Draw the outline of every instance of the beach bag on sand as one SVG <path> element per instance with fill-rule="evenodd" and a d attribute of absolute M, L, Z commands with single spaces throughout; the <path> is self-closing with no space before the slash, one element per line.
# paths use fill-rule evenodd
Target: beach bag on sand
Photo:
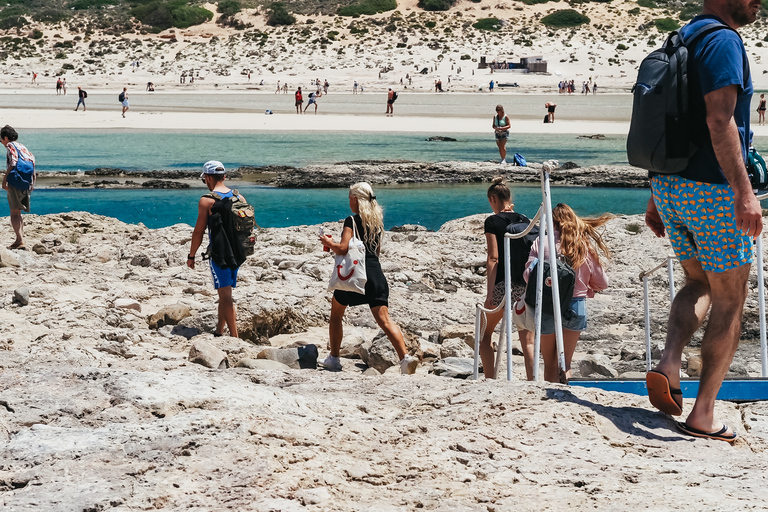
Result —
<path fill-rule="evenodd" d="M 32 187 L 34 172 L 34 164 L 32 161 L 24 159 L 21 150 L 15 144 L 11 143 L 14 147 L 18 156 L 16 166 L 8 172 L 7 182 L 8 184 L 18 190 L 27 191 Z"/>
<path fill-rule="evenodd" d="M 527 165 L 526 159 L 524 158 L 522 154 L 519 153 L 515 153 L 513 159 L 515 165 L 517 166 L 526 167 Z"/>
<path fill-rule="evenodd" d="M 562 257 L 558 257 L 556 274 L 558 280 L 560 309 L 561 315 L 565 314 L 569 307 L 573 294 L 576 280 L 575 271 Z M 554 314 L 553 302 L 552 281 L 549 262 L 545 261 L 544 266 L 543 277 L 544 283 L 542 297 L 542 313 Z M 538 271 L 535 266 L 541 262 L 537 258 L 532 265 L 525 294 L 525 303 L 533 309 L 536 305 L 536 292 L 538 277 Z"/>
<path fill-rule="evenodd" d="M 212 198 L 216 201 L 211 210 L 211 244 L 208 252 L 213 261 L 222 268 L 237 268 L 245 261 L 246 257 L 254 253 L 255 241 L 255 208 L 240 198 L 239 192 L 235 189 L 232 197 L 223 198 L 216 192 L 212 192 L 203 196 Z"/>
<path fill-rule="evenodd" d="M 544 123 L 550 123 L 549 116 L 547 113 L 544 117 L 543 122 Z"/>
<path fill-rule="evenodd" d="M 352 217 L 353 235 L 349 242 L 347 254 L 343 255 L 336 255 L 334 266 L 328 287 L 328 291 L 340 290 L 353 292 L 361 294 L 365 294 L 365 286 L 367 281 L 367 277 L 365 261 L 365 245 L 359 237 L 354 219 Z"/>
<path fill-rule="evenodd" d="M 683 40 L 679 30 L 671 32 L 662 48 L 655 50 L 644 59 L 639 68 L 637 79 L 631 90 L 634 96 L 630 127 L 627 139 L 627 156 L 630 164 L 659 174 L 675 174 L 685 170 L 691 157 L 698 149 L 692 138 L 692 130 L 690 125 L 688 76 L 689 72 L 689 50 L 693 48 L 700 38 L 714 31 L 730 28 L 716 20 L 712 20 Z"/>

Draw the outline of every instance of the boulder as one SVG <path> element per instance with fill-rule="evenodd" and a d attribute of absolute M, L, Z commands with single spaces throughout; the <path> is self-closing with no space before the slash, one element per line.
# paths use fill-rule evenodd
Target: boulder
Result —
<path fill-rule="evenodd" d="M 694 377 L 699 377 L 701 373 L 702 365 L 702 360 L 700 356 L 696 355 L 691 355 L 688 359 L 687 364 L 687 368 L 686 372 L 689 376 Z"/>
<path fill-rule="evenodd" d="M 302 347 L 292 348 L 269 348 L 262 351 L 257 355 L 257 359 L 265 359 L 279 362 L 293 369 L 317 369 L 318 350 L 315 344 L 310 344 Z"/>
<path fill-rule="evenodd" d="M 106 263 L 112 260 L 112 255 L 110 250 L 106 249 L 100 249 L 93 257 L 94 261 L 101 263 Z"/>
<path fill-rule="evenodd" d="M 364 343 L 358 348 L 357 353 L 366 365 L 374 368 L 382 374 L 389 368 L 395 365 L 399 365 L 399 359 L 391 343 L 382 330 L 371 340 Z M 407 352 L 420 360 L 422 359 L 422 353 L 419 339 L 414 336 L 404 335 L 404 339 Z"/>
<path fill-rule="evenodd" d="M 449 325 L 442 328 L 438 334 L 437 343 L 442 344 L 445 339 L 460 338 L 469 346 L 474 350 L 474 342 L 475 328 L 471 325 Z"/>
<path fill-rule="evenodd" d="M 453 378 L 464 379 L 471 378 L 473 374 L 474 359 L 470 358 L 451 357 L 440 360 L 434 364 L 433 371 L 436 375 Z M 482 364 L 478 371 L 482 373 Z"/>
<path fill-rule="evenodd" d="M 243 325 L 240 329 L 244 339 L 254 339 L 268 338 L 277 334 L 303 331 L 306 327 L 306 321 L 290 304 L 284 303 L 278 304 L 272 301 L 267 300 L 260 302 L 255 302 L 250 305 L 250 317 L 243 316 Z"/>
<path fill-rule="evenodd" d="M 19 267 L 20 265 L 18 258 L 10 252 L 4 250 L 0 250 L 0 268 L 5 267 Z"/>
<path fill-rule="evenodd" d="M 178 326 L 197 330 L 200 333 L 204 332 L 213 333 L 216 328 L 218 317 L 217 311 L 209 311 L 197 315 L 189 316 L 179 322 Z"/>
<path fill-rule="evenodd" d="M 227 358 L 226 353 L 210 344 L 199 339 L 198 341 L 194 342 L 189 353 L 189 361 L 214 369 L 221 369 L 228 368 L 229 364 Z"/>
<path fill-rule="evenodd" d="M 113 304 L 115 308 L 124 309 L 129 309 L 134 310 L 141 313 L 141 306 L 139 302 L 133 299 L 125 298 L 117 298 Z"/>
<path fill-rule="evenodd" d="M 54 251 L 49 247 L 48 246 L 38 242 L 38 243 L 34 244 L 32 248 L 32 251 L 40 255 L 46 254 L 50 254 Z"/>
<path fill-rule="evenodd" d="M 157 329 L 165 325 L 177 325 L 182 320 L 191 315 L 190 309 L 188 307 L 181 304 L 175 304 L 175 305 L 163 307 L 158 312 L 151 316 L 148 323 L 151 329 Z"/>
<path fill-rule="evenodd" d="M 582 377 L 587 377 L 592 374 L 596 373 L 603 376 L 613 378 L 618 377 L 618 371 L 612 366 L 611 362 L 607 356 L 600 354 L 591 354 L 578 361 L 578 367 Z"/>
<path fill-rule="evenodd" d="M 129 265 L 135 266 L 146 267 L 150 267 L 151 261 L 149 257 L 145 255 L 141 254 L 142 255 L 137 255 L 132 258 Z"/>
<path fill-rule="evenodd" d="M 474 355 L 474 348 L 470 349 L 467 345 L 464 339 L 458 338 L 452 338 L 448 339 L 445 339 L 440 347 L 440 357 L 443 359 L 450 357 L 467 358 L 472 358 Z"/>
<path fill-rule="evenodd" d="M 343 338 L 340 350 L 340 357 L 347 358 L 351 358 L 355 359 L 359 358 L 358 349 L 367 341 L 361 329 L 353 329 L 347 334 L 346 332 Z"/>
<path fill-rule="evenodd" d="M 28 287 L 20 287 L 14 291 L 13 298 L 13 302 L 20 304 L 21 306 L 25 306 L 29 304 L 30 297 L 30 293 Z"/>
<path fill-rule="evenodd" d="M 267 359 L 259 359 L 245 358 L 238 361 L 235 367 L 240 367 L 261 370 L 290 370 L 291 367 L 278 361 Z"/>

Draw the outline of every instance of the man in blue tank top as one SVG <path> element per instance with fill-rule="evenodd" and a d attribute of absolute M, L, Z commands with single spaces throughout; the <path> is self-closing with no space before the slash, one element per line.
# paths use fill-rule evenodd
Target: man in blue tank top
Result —
<path fill-rule="evenodd" d="M 231 268 L 226 268 L 214 261 L 214 257 L 209 257 L 208 260 L 215 288 L 219 296 L 217 325 L 213 336 L 221 336 L 226 323 L 231 337 L 238 337 L 236 318 L 236 310 L 232 295 L 232 289 L 236 287 L 237 275 L 239 267 Z M 202 243 L 206 228 L 209 228 L 209 236 L 213 245 L 215 239 L 214 226 L 209 225 L 213 208 L 217 200 L 207 194 L 200 198 L 198 206 L 198 216 L 193 232 L 187 264 L 190 269 L 195 269 L 195 256 L 197 251 Z M 223 163 L 217 161 L 209 161 L 204 164 L 204 170 L 200 177 L 209 191 L 217 193 L 222 199 L 233 196 L 233 191 L 224 185 L 226 173 Z"/>
<path fill-rule="evenodd" d="M 680 381 L 682 351 L 704 320 L 711 306 L 712 310 L 701 344 L 702 369 L 699 389 L 694 406 L 685 422 L 676 424 L 684 434 L 732 442 L 737 434 L 714 416 L 715 399 L 738 346 L 752 254 L 752 240 L 762 232 L 761 206 L 752 190 L 745 165 L 750 134 L 749 121 L 752 87 L 748 58 L 737 29 L 755 21 L 761 0 L 705 0 L 702 13 L 682 29 L 683 36 L 690 35 L 704 24 L 726 25 L 701 37 L 696 41 L 688 41 L 691 121 L 694 141 L 699 148 L 684 171 L 677 175 L 655 175 L 651 181 L 653 196 L 646 211 L 646 223 L 659 238 L 666 232 L 685 273 L 686 284 L 677 294 L 671 308 L 664 353 L 657 367 L 646 375 L 650 403 L 667 414 L 682 415 L 683 404 Z"/>

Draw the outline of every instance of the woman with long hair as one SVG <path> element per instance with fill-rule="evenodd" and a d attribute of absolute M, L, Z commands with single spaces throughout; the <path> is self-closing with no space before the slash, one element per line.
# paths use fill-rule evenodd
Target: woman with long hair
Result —
<path fill-rule="evenodd" d="M 330 354 L 321 365 L 327 369 L 339 372 L 342 368 L 339 356 L 343 333 L 342 321 L 346 307 L 368 304 L 375 320 L 391 342 L 399 358 L 401 374 L 413 374 L 418 364 L 418 359 L 408 354 L 402 333 L 397 325 L 391 320 L 388 310 L 389 287 L 380 265 L 379 258 L 384 231 L 383 222 L 383 212 L 370 185 L 364 181 L 350 186 L 349 203 L 353 216 L 348 217 L 344 223 L 341 239 L 338 243 L 326 236 L 320 235 L 320 242 L 338 255 L 346 254 L 355 229 L 364 243 L 366 252 L 365 264 L 367 277 L 365 288 L 365 294 L 336 290 L 333 295 L 329 328 L 330 342 Z"/>
<path fill-rule="evenodd" d="M 484 229 L 487 246 L 487 262 L 486 266 L 487 290 L 484 308 L 495 309 L 505 298 L 505 268 L 504 237 L 510 224 L 524 222 L 526 218 L 513 211 L 510 190 L 502 177 L 495 177 L 487 192 L 487 198 L 494 214 L 485 220 Z M 483 371 L 487 379 L 495 379 L 495 354 L 491 342 L 492 333 L 503 315 L 503 310 L 496 313 L 488 313 L 480 343 L 480 354 L 483 364 Z M 533 333 L 527 330 L 518 328 L 518 333 L 524 354 L 527 377 L 531 381 L 533 374 Z M 519 274 L 511 276 L 512 287 L 511 295 L 513 303 L 525 294 L 525 284 Z M 510 257 L 514 256 L 515 246 L 512 246 Z M 524 262 L 528 254 L 522 254 L 521 258 Z"/>
<path fill-rule="evenodd" d="M 593 298 L 595 292 L 605 290 L 608 286 L 608 279 L 602 265 L 602 259 L 610 259 L 610 252 L 598 229 L 614 216 L 606 213 L 598 218 L 580 218 L 568 205 L 560 203 L 554 208 L 552 216 L 556 249 L 557 254 L 563 257 L 574 270 L 576 275 L 573 297 L 566 311 L 561 311 L 565 360 L 565 379 L 570 378 L 571 360 L 581 332 L 587 328 L 586 298 Z M 556 346 L 554 318 L 552 314 L 542 312 L 541 341 L 541 354 L 544 361 L 544 379 L 550 382 L 561 382 Z M 537 239 L 532 246 L 524 275 L 526 283 L 539 257 L 539 244 Z M 549 261 L 549 254 L 545 251 L 542 260 Z"/>
<path fill-rule="evenodd" d="M 495 137 L 501 160 L 500 164 L 506 164 L 506 153 L 507 155 L 506 144 L 509 136 L 509 132 L 511 125 L 509 117 L 505 114 L 503 106 L 499 104 L 495 107 L 496 112 L 492 122 L 492 128 L 494 129 Z"/>

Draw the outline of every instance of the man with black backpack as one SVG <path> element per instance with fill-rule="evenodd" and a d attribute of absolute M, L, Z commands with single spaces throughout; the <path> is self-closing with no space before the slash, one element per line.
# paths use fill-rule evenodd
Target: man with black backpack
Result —
<path fill-rule="evenodd" d="M 231 337 L 238 337 L 235 306 L 232 296 L 232 288 L 236 287 L 238 268 L 245 260 L 246 254 L 237 232 L 231 206 L 234 201 L 245 203 L 245 198 L 224 185 L 226 175 L 224 165 L 218 161 L 205 162 L 201 179 L 211 193 L 201 197 L 198 206 L 198 216 L 193 232 L 187 264 L 190 269 L 195 269 L 195 255 L 202 242 L 206 228 L 208 228 L 210 244 L 206 252 L 215 287 L 219 297 L 217 326 L 213 336 L 221 336 L 226 323 Z"/>
<path fill-rule="evenodd" d="M 11 126 L 7 125 L 0 129 L 0 140 L 7 150 L 7 161 L 6 170 L 2 182 L 2 188 L 7 191 L 7 196 L 9 205 L 11 224 L 16 236 L 15 241 L 10 245 L 9 249 L 27 250 L 23 241 L 23 220 L 21 211 L 30 212 L 30 196 L 36 179 L 35 158 L 24 145 L 17 142 L 18 134 Z"/>
<path fill-rule="evenodd" d="M 78 102 L 75 111 L 78 111 L 80 105 L 82 105 L 84 109 L 84 113 L 86 111 L 86 107 L 85 100 L 87 97 L 87 93 L 86 91 L 81 88 L 83 87 L 78 86 Z"/>
<path fill-rule="evenodd" d="M 759 0 L 705 0 L 702 13 L 680 31 L 688 52 L 689 109 L 685 127 L 690 127 L 692 141 L 698 149 L 684 162 L 682 171 L 676 174 L 651 173 L 652 197 L 647 206 L 646 223 L 657 236 L 662 237 L 666 232 L 685 273 L 686 282 L 673 301 L 668 324 L 665 350 L 657 367 L 646 375 L 650 403 L 665 413 L 678 416 L 683 410 L 680 376 L 682 351 L 704 320 L 710 307 L 712 311 L 701 344 L 702 370 L 696 402 L 686 420 L 677 424 L 679 430 L 688 435 L 732 442 L 738 435 L 714 416 L 715 400 L 738 345 L 752 254 L 752 240 L 762 232 L 761 207 L 753 192 L 745 165 L 750 134 L 749 122 L 752 87 L 747 53 L 736 29 L 754 22 L 761 7 Z M 708 31 L 699 31 L 708 24 L 713 28 Z"/>

